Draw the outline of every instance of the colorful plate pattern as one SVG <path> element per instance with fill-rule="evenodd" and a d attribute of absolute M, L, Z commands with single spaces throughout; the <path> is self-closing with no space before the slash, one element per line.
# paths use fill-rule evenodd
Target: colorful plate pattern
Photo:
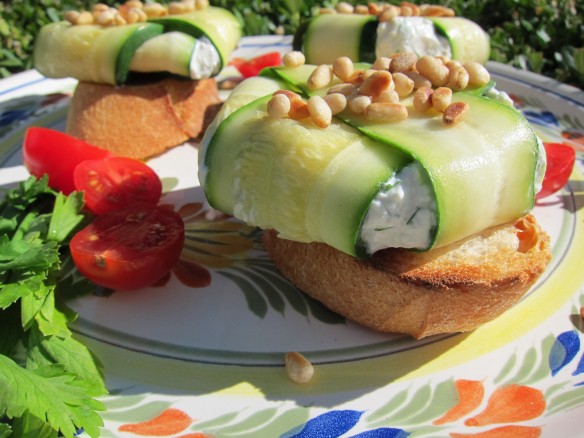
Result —
<path fill-rule="evenodd" d="M 561 192 L 538 203 L 533 213 L 552 237 L 553 260 L 546 273 L 522 301 L 498 319 L 469 334 L 433 337 L 419 342 L 403 336 L 376 334 L 338 316 L 300 293 L 277 273 L 261 247 L 259 231 L 213 213 L 206 205 L 196 177 L 197 145 L 186 143 L 148 162 L 164 180 L 164 203 L 173 204 L 186 221 L 187 242 L 180 261 L 159 285 L 134 293 L 86 297 L 73 303 L 80 316 L 73 328 L 78 338 L 87 344 L 105 364 L 110 395 L 102 399 L 105 404 L 103 437 L 159 436 L 178 437 L 493 437 L 582 436 L 581 417 L 584 412 L 584 325 L 578 311 L 584 304 L 584 212 L 584 159 L 579 155 L 571 180 Z M 0 82 L 0 185 L 8 188 L 28 176 L 21 163 L 20 149 L 25 129 L 33 124 L 64 130 L 69 97 L 76 83 L 70 80 L 47 80 L 32 70 Z M 584 147 L 584 93 L 555 81 L 497 64 L 488 65 L 500 89 L 507 91 L 544 140 L 570 143 L 581 151 Z M 300 351 L 315 364 L 316 374 L 310 384 L 296 385 L 287 378 L 282 362 L 285 352 Z M 289 51 L 290 39 L 285 37 L 246 37 L 234 56 L 250 57 L 273 50 Z"/>

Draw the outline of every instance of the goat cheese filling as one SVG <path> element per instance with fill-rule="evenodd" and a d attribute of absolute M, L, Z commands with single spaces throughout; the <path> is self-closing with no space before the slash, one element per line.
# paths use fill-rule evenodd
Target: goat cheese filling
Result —
<path fill-rule="evenodd" d="M 452 54 L 450 44 L 446 38 L 437 35 L 432 21 L 428 19 L 420 17 L 397 17 L 394 19 L 386 22 L 382 22 L 378 25 L 377 30 L 376 57 L 388 56 L 400 52 L 413 52 L 419 55 L 444 56 L 451 58 Z"/>
<path fill-rule="evenodd" d="M 372 202 L 362 225 L 360 237 L 370 254 L 382 249 L 391 247 L 414 248 L 425 249 L 431 244 L 432 232 L 437 224 L 437 208 L 430 184 L 426 180 L 425 173 L 419 163 L 412 163 L 400 170 L 384 183 Z"/>
<path fill-rule="evenodd" d="M 427 249 L 431 243 L 432 236 L 437 224 L 437 208 L 431 187 L 420 164 L 415 161 L 394 174 L 389 180 L 385 182 L 371 203 L 363 222 L 360 237 L 370 255 L 384 248 L 394 248 Z M 538 136 L 538 158 L 534 181 L 534 189 L 536 194 L 541 190 L 546 166 L 546 155 L 542 140 Z"/>
<path fill-rule="evenodd" d="M 191 79 L 196 80 L 209 78 L 218 74 L 221 67 L 221 59 L 215 47 L 207 37 L 200 37 L 197 41 L 194 48 L 190 64 L 190 75 Z"/>

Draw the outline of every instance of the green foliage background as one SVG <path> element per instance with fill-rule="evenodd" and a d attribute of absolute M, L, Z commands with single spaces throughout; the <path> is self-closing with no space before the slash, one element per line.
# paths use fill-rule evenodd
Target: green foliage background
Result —
<path fill-rule="evenodd" d="M 584 89 L 584 0 L 454 0 L 422 1 L 412 0 L 413 3 L 431 3 L 442 4 L 456 10 L 457 15 L 466 17 L 478 23 L 490 34 L 492 46 L 491 59 L 548 76 Z M 69 9 L 88 9 L 96 1 L 74 0 L 16 0 L 0 3 L 0 77 L 5 77 L 15 72 L 31 68 L 31 54 L 36 33 L 43 24 L 61 19 L 62 12 Z M 301 21 L 315 13 L 319 7 L 334 7 L 339 0 L 273 0 L 269 1 L 253 0 L 210 0 L 211 4 L 227 8 L 235 13 L 242 23 L 246 35 L 281 33 L 292 34 Z M 120 2 L 104 0 L 105 4 L 116 5 Z M 352 4 L 367 3 L 363 1 L 348 0 Z"/>

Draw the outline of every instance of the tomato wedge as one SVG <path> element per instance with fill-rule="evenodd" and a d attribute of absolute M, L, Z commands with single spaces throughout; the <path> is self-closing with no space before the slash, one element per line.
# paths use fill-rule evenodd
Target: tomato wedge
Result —
<path fill-rule="evenodd" d="M 278 52 L 270 52 L 245 61 L 236 58 L 232 64 L 236 67 L 243 76 L 247 78 L 258 75 L 263 68 L 268 67 L 281 65 L 282 61 L 281 54 Z"/>
<path fill-rule="evenodd" d="M 134 159 L 123 157 L 111 157 L 101 160 L 89 160 L 81 162 L 74 170 L 74 180 L 76 189 L 84 192 L 86 207 L 95 214 L 99 215 L 122 208 L 133 202 L 139 202 L 156 205 L 161 197 L 162 185 L 158 176 L 149 166 L 142 162 Z"/>
<path fill-rule="evenodd" d="M 153 284 L 167 274 L 178 259 L 184 244 L 184 222 L 178 214 L 169 208 L 144 204 L 134 204 L 128 207 L 99 216 L 89 225 L 74 235 L 70 243 L 71 255 L 79 271 L 87 278 L 99 285 L 116 290 L 131 290 L 143 288 Z"/>
<path fill-rule="evenodd" d="M 572 172 L 575 161 L 575 150 L 571 147 L 561 143 L 552 143 L 544 142 L 547 160 L 547 165 L 542 185 L 542 189 L 536 196 L 537 200 L 546 197 L 556 192 L 566 185 Z"/>
<path fill-rule="evenodd" d="M 23 144 L 23 161 L 25 166 L 32 175 L 38 178 L 47 173 L 50 187 L 68 194 L 75 190 L 75 186 L 73 178 L 73 171 L 80 162 L 87 160 L 102 159 L 112 156 L 111 152 L 91 145 L 73 137 L 58 131 L 42 127 L 31 127 L 26 132 Z"/>

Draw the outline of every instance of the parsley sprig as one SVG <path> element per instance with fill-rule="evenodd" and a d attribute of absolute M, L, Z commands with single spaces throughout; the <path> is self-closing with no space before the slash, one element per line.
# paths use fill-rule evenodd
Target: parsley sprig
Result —
<path fill-rule="evenodd" d="M 68 250 L 68 241 L 87 219 L 83 213 L 83 194 L 75 192 L 68 196 L 48 188 L 47 178 L 37 179 L 31 177 L 16 188 L 7 192 L 0 207 L 0 438 L 11 436 L 29 436 L 42 437 L 73 436 L 81 429 L 96 438 L 103 423 L 98 411 L 106 409 L 96 398 L 107 393 L 100 363 L 85 346 L 73 338 L 68 325 L 77 316 L 66 304 L 66 299 L 92 291 L 95 287 L 73 270 L 63 269 L 71 265 Z"/>

